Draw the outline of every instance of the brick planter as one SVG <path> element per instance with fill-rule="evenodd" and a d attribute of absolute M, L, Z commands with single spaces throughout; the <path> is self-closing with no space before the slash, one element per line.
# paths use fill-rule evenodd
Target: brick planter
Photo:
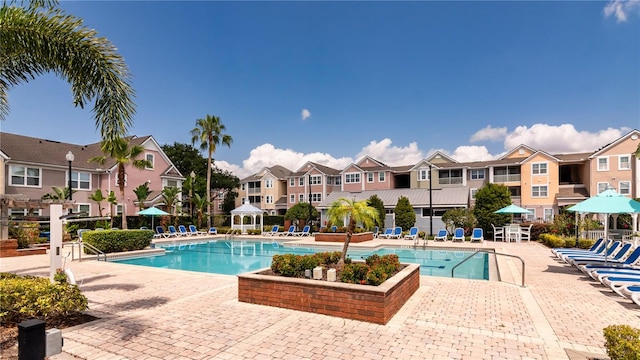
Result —
<path fill-rule="evenodd" d="M 316 242 L 344 242 L 346 238 L 346 233 L 314 233 L 314 237 Z M 373 232 L 365 232 L 363 233 L 352 234 L 350 242 L 353 243 L 357 243 L 372 240 L 373 238 Z"/>
<path fill-rule="evenodd" d="M 362 285 L 275 276 L 261 274 L 265 269 L 254 272 L 238 275 L 238 299 L 242 302 L 285 308 L 381 324 L 386 324 L 397 312 L 420 286 L 419 264 L 408 264 L 405 268 L 379 286 Z"/>
<path fill-rule="evenodd" d="M 42 247 L 31 248 L 23 249 L 18 249 L 17 240 L 12 239 L 8 240 L 0 240 L 0 258 L 7 257 L 25 256 L 29 255 L 42 254 L 46 254 L 48 248 Z"/>

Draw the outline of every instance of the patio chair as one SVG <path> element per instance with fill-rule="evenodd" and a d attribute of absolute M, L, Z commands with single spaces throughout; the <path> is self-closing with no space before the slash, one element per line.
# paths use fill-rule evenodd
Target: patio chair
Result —
<path fill-rule="evenodd" d="M 392 234 L 387 238 L 392 239 L 400 239 L 402 235 L 402 228 L 400 227 L 395 227 Z"/>
<path fill-rule="evenodd" d="M 554 248 L 551 249 L 552 253 L 557 257 L 561 257 L 562 254 L 567 254 L 572 252 L 590 254 L 594 254 L 598 253 L 600 248 L 603 243 L 604 239 L 600 238 L 588 249 L 564 248 L 566 247 Z"/>
<path fill-rule="evenodd" d="M 208 235 L 216 235 L 218 234 L 217 229 L 216 227 L 210 227 L 208 231 Z"/>
<path fill-rule="evenodd" d="M 392 234 L 393 236 L 394 228 L 387 228 L 383 234 L 379 234 L 378 237 L 380 238 L 384 238 L 389 239 Z"/>
<path fill-rule="evenodd" d="M 503 229 L 502 227 L 496 228 L 492 223 L 491 225 L 493 229 L 493 240 L 494 242 L 500 239 L 500 241 L 505 241 L 504 227 Z"/>
<path fill-rule="evenodd" d="M 635 303 L 640 306 L 640 285 L 624 285 L 619 288 L 613 290 L 615 291 L 619 294 L 626 298 L 630 299 Z"/>
<path fill-rule="evenodd" d="M 465 241 L 464 230 L 463 228 L 456 228 L 454 231 L 454 235 L 452 236 L 452 240 L 453 242 L 457 241 L 461 241 L 463 242 Z"/>
<path fill-rule="evenodd" d="M 178 228 L 178 235 L 181 236 L 190 236 L 191 234 L 189 233 L 184 225 L 179 225 Z"/>
<path fill-rule="evenodd" d="M 519 224 L 511 224 L 507 227 L 505 236 L 508 242 L 512 242 L 513 241 L 517 243 L 521 242 L 521 228 Z"/>
<path fill-rule="evenodd" d="M 189 224 L 189 234 L 192 236 L 198 236 L 207 235 L 207 233 L 206 232 L 202 232 L 198 231 L 195 225 L 191 224 L 190 226 Z"/>
<path fill-rule="evenodd" d="M 577 267 L 585 274 L 595 270 L 617 269 L 630 268 L 635 268 L 640 258 L 640 247 L 638 247 L 633 250 L 633 252 L 623 261 L 602 260 L 589 262 L 588 264 L 580 265 Z"/>
<path fill-rule="evenodd" d="M 521 241 L 523 241 L 525 240 L 529 242 L 531 239 L 531 231 L 533 224 L 531 224 L 526 228 L 522 228 L 520 231 L 520 235 Z"/>
<path fill-rule="evenodd" d="M 375 226 L 372 233 L 373 233 L 373 238 L 377 238 L 378 236 L 379 231 L 379 227 L 377 226 Z"/>
<path fill-rule="evenodd" d="M 337 233 L 337 226 L 333 225 L 332 227 L 331 225 L 331 231 L 335 233 L 336 231 Z"/>
<path fill-rule="evenodd" d="M 156 226 L 156 233 L 154 234 L 154 238 L 165 238 L 173 236 L 165 232 L 164 228 L 161 226 Z"/>
<path fill-rule="evenodd" d="M 269 232 L 263 232 L 262 235 L 265 236 L 276 236 L 278 234 L 279 226 L 280 225 L 273 225 L 272 230 Z"/>
<path fill-rule="evenodd" d="M 297 232 L 293 234 L 296 236 L 310 236 L 310 226 L 308 225 L 306 225 L 301 232 Z"/>
<path fill-rule="evenodd" d="M 434 237 L 434 241 L 447 241 L 448 239 L 448 233 L 446 229 L 439 229 L 437 234 Z"/>
<path fill-rule="evenodd" d="M 289 231 L 284 232 L 279 234 L 279 236 L 295 236 L 295 226 L 293 225 L 291 225 L 288 230 Z"/>
<path fill-rule="evenodd" d="M 571 256 L 569 255 L 565 257 L 566 261 L 572 265 L 577 266 L 581 265 L 586 264 L 592 261 L 596 261 L 605 260 L 605 258 L 609 261 L 613 261 L 617 262 L 621 260 L 622 257 L 627 255 L 628 250 L 631 248 L 632 244 L 628 243 L 618 250 L 618 247 L 623 244 L 619 241 L 616 241 L 610 246 L 604 254 L 599 254 L 591 256 L 580 256 L 582 255 Z"/>
<path fill-rule="evenodd" d="M 474 228 L 470 239 L 471 242 L 484 242 L 483 231 L 483 229 L 481 228 Z"/>
<path fill-rule="evenodd" d="M 171 225 L 169 225 L 168 228 L 169 233 L 169 237 L 176 237 L 180 236 L 180 235 L 176 229 L 175 226 Z"/>
<path fill-rule="evenodd" d="M 416 227 L 411 227 L 409 233 L 403 237 L 405 238 L 403 239 L 412 240 L 413 240 L 415 245 L 418 241 L 418 228 Z"/>

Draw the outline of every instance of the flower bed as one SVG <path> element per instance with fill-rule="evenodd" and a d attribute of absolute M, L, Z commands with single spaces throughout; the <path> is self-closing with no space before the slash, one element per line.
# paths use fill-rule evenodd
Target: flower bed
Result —
<path fill-rule="evenodd" d="M 316 242 L 344 242 L 346 238 L 346 233 L 314 233 L 314 237 Z M 373 238 L 373 232 L 365 232 L 361 233 L 353 233 L 350 242 L 353 243 L 357 243 L 372 240 Z"/>
<path fill-rule="evenodd" d="M 267 275 L 272 270 L 264 269 L 253 272 L 238 275 L 238 299 L 242 302 L 279 307 L 381 324 L 386 324 L 398 311 L 419 287 L 420 276 L 418 264 L 406 264 L 402 270 L 378 286 L 353 284 Z"/>

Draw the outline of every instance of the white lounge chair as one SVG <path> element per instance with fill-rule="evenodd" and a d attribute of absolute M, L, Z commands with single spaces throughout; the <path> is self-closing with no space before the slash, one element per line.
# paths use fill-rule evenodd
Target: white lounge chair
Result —
<path fill-rule="evenodd" d="M 293 234 L 296 236 L 310 236 L 310 226 L 308 225 L 306 225 L 301 232 L 297 232 Z"/>
<path fill-rule="evenodd" d="M 291 225 L 288 230 L 289 231 L 284 232 L 279 234 L 279 236 L 295 236 L 295 226 L 293 225 Z"/>
<path fill-rule="evenodd" d="M 470 239 L 471 242 L 484 242 L 483 231 L 483 229 L 481 228 L 474 228 Z"/>
<path fill-rule="evenodd" d="M 273 225 L 272 230 L 269 232 L 263 232 L 262 235 L 265 236 L 277 236 L 278 234 L 279 229 L 279 225 Z"/>
<path fill-rule="evenodd" d="M 454 235 L 452 237 L 452 242 L 459 241 L 465 242 L 464 229 L 460 228 L 456 228 L 454 231 Z"/>
<path fill-rule="evenodd" d="M 447 241 L 448 239 L 448 233 L 446 229 L 439 229 L 437 234 L 434 237 L 434 241 Z"/>
<path fill-rule="evenodd" d="M 387 238 L 391 239 L 393 238 L 397 239 L 400 239 L 402 235 L 402 228 L 400 227 L 395 227 L 392 234 Z"/>
<path fill-rule="evenodd" d="M 418 228 L 416 227 L 411 227 L 409 233 L 403 237 L 405 238 L 403 239 L 412 240 L 413 240 L 415 245 L 418 241 Z"/>

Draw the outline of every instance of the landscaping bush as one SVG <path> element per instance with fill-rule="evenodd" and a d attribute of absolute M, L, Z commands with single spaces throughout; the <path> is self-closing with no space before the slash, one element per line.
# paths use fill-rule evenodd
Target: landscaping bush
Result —
<path fill-rule="evenodd" d="M 29 248 L 31 244 L 37 243 L 40 235 L 39 224 L 37 223 L 12 223 L 13 226 L 9 226 L 9 234 L 10 238 L 15 238 L 17 242 L 19 249 Z"/>
<path fill-rule="evenodd" d="M 345 283 L 366 284 L 367 276 L 370 269 L 365 263 L 353 263 L 345 266 L 340 275 L 340 280 Z"/>
<path fill-rule="evenodd" d="M 98 231 L 87 231 L 83 232 L 83 242 L 89 243 L 105 253 L 139 250 L 143 249 L 149 246 L 153 237 L 154 231 L 152 230 L 102 230 Z"/>
<path fill-rule="evenodd" d="M 568 244 L 565 242 L 565 238 L 556 235 L 548 234 L 541 234 L 540 236 L 540 240 L 547 246 L 551 248 L 568 247 L 573 247 L 575 244 L 575 239 L 573 244 Z"/>
<path fill-rule="evenodd" d="M 320 259 L 320 263 L 326 265 L 332 265 L 337 264 L 340 259 L 341 254 L 342 253 L 338 251 L 335 251 L 331 252 L 326 252 L 316 253 L 315 256 L 316 256 Z"/>
<path fill-rule="evenodd" d="M 612 325 L 603 329 L 604 336 L 606 340 L 605 343 L 607 354 L 612 360 L 640 360 L 640 329 L 634 328 L 627 325 Z"/>
<path fill-rule="evenodd" d="M 588 249 L 592 247 L 595 242 L 595 241 L 590 239 L 580 238 L 578 243 L 578 247 L 582 249 Z"/>
<path fill-rule="evenodd" d="M 8 324 L 18 323 L 31 318 L 36 318 L 46 321 L 53 318 L 87 310 L 89 302 L 76 285 L 67 284 L 66 281 L 51 283 L 49 279 L 30 276 L 20 276 L 8 273 L 0 273 L 0 318 L 3 323 Z"/>
<path fill-rule="evenodd" d="M 300 276 L 298 269 L 300 268 L 299 264 L 298 255 L 290 254 L 284 254 L 280 255 L 274 255 L 272 258 L 271 269 L 274 273 L 279 274 L 286 277 L 296 277 Z M 302 274 L 304 274 L 304 270 Z"/>

